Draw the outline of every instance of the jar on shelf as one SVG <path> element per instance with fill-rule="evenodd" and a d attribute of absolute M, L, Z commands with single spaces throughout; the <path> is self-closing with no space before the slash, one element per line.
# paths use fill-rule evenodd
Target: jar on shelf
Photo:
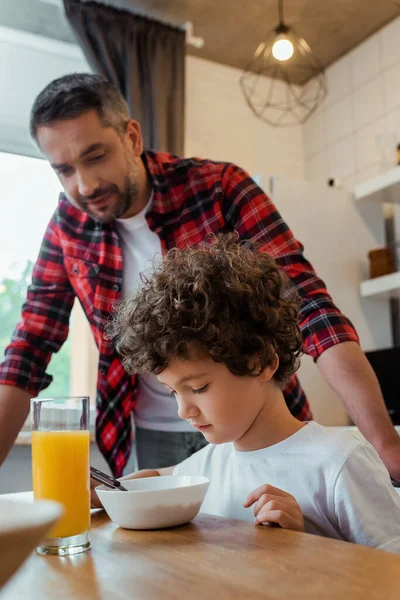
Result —
<path fill-rule="evenodd" d="M 369 263 L 369 275 L 370 279 L 396 272 L 396 262 L 394 250 L 391 248 L 384 247 L 382 248 L 377 248 L 372 250 L 368 253 Z"/>

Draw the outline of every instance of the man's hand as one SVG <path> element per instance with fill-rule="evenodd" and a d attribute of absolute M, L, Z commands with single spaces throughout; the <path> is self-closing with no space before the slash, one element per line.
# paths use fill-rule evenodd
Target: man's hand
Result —
<path fill-rule="evenodd" d="M 92 478 L 90 478 L 90 496 L 91 508 L 102 508 L 103 506 L 96 492 L 95 491 L 95 487 L 99 486 L 102 484 L 96 480 Z"/>
<path fill-rule="evenodd" d="M 393 478 L 400 479 L 400 438 L 395 430 L 388 414 L 376 376 L 366 357 L 356 342 L 343 342 L 327 349 L 318 358 L 317 365 L 326 380 L 341 398 L 348 413 L 363 435 L 376 449 L 389 472 Z"/>
<path fill-rule="evenodd" d="M 103 506 L 95 490 L 95 488 L 102 484 L 92 478 L 90 479 L 91 495 L 91 508 L 102 508 Z M 157 470 L 153 470 L 145 469 L 147 470 L 142 470 L 124 477 L 124 479 L 131 479 L 160 476 L 160 472 Z"/>
<path fill-rule="evenodd" d="M 265 484 L 253 491 L 247 498 L 243 507 L 251 507 L 255 502 L 254 513 L 257 525 L 274 523 L 284 528 L 290 529 L 302 532 L 305 532 L 304 519 L 300 507 L 294 497 L 282 490 L 273 486 Z"/>
<path fill-rule="evenodd" d="M 32 394 L 17 387 L 6 385 L 0 385 L 0 467 L 5 459 L 26 419 L 29 415 L 30 401 Z"/>

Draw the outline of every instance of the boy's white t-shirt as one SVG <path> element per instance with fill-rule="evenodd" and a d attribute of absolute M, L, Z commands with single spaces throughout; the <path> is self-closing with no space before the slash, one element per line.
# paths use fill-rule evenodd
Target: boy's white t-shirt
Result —
<path fill-rule="evenodd" d="M 236 451 L 233 444 L 208 445 L 175 467 L 173 475 L 201 475 L 210 478 L 210 485 L 201 509 L 204 513 L 231 518 L 254 521 L 253 507 L 244 509 L 243 505 L 249 493 L 264 484 L 270 484 L 292 494 L 300 506 L 304 517 L 306 532 L 400 553 L 400 497 L 393 488 L 388 472 L 374 449 L 368 442 L 360 440 L 349 431 L 330 430 L 314 422 L 310 423 L 282 442 L 260 450 L 245 452 Z"/>

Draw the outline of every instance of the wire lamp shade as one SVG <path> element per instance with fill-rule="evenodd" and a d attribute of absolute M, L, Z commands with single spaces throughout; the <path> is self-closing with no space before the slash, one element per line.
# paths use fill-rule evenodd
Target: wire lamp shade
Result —
<path fill-rule="evenodd" d="M 258 47 L 252 59 L 243 72 L 240 79 L 240 87 L 249 106 L 255 115 L 271 125 L 278 126 L 286 126 L 304 123 L 319 106 L 327 94 L 324 69 L 313 54 L 307 42 L 296 34 L 292 28 L 285 26 L 281 12 L 281 20 L 279 24 Z"/>

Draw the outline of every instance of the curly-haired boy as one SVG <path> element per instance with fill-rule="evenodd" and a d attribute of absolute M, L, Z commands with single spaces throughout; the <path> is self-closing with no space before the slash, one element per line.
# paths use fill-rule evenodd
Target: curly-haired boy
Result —
<path fill-rule="evenodd" d="M 349 433 L 325 428 L 313 422 L 303 423 L 293 417 L 285 404 L 281 386 L 297 368 L 301 347 L 301 337 L 298 325 L 298 302 L 271 256 L 238 243 L 234 233 L 215 238 L 201 247 L 169 250 L 163 263 L 150 278 L 144 278 L 142 288 L 134 298 L 120 306 L 109 328 L 109 337 L 114 340 L 128 373 L 154 373 L 176 398 L 180 416 L 202 432 L 209 444 L 178 465 L 164 469 L 140 471 L 134 477 L 176 474 L 205 475 L 212 481 L 201 509 L 206 513 L 264 523 L 275 523 L 283 527 L 400 552 L 400 498 L 392 487 L 389 474 L 372 446 Z"/>

